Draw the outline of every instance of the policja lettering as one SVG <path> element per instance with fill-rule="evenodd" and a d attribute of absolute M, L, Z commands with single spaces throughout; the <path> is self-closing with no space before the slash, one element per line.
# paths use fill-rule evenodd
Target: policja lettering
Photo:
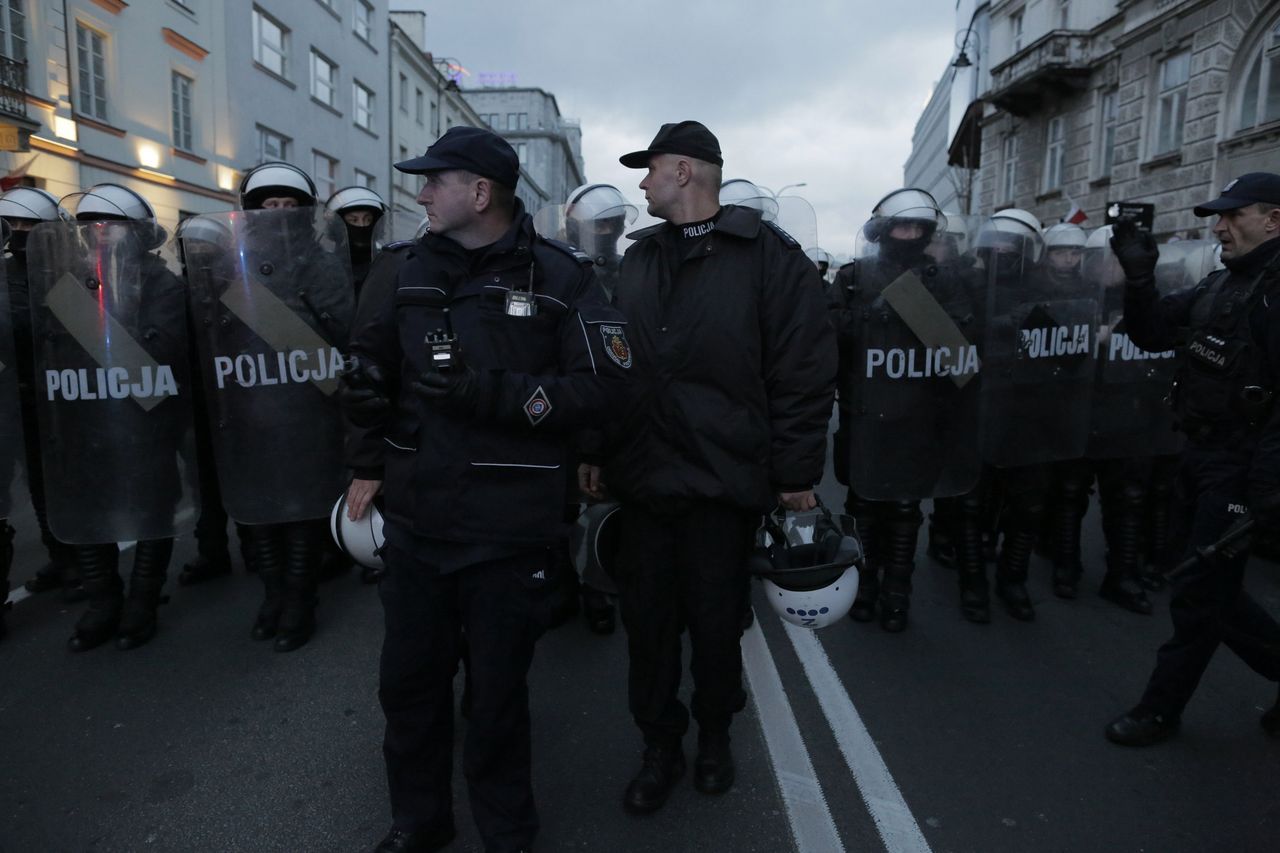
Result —
<path fill-rule="evenodd" d="M 165 397 L 178 395 L 176 379 L 170 365 L 145 366 L 139 367 L 137 381 L 133 380 L 128 369 L 121 367 L 86 369 L 46 370 L 46 387 L 48 400 L 62 399 L 67 401 L 86 400 Z"/>
<path fill-rule="evenodd" d="M 703 222 L 686 224 L 681 227 L 681 234 L 684 239 L 696 239 L 706 235 L 715 230 L 716 223 L 714 218 Z"/>
<path fill-rule="evenodd" d="M 1090 327 L 1087 323 L 1073 326 L 1059 326 L 1048 328 L 1040 328 L 1024 329 L 1020 331 L 1020 351 L 1026 358 L 1047 358 L 1072 355 L 1087 354 L 1090 350 Z"/>
<path fill-rule="evenodd" d="M 968 345 L 953 352 L 950 347 L 915 349 L 867 349 L 866 354 L 866 378 L 874 378 L 876 368 L 882 368 L 889 379 L 943 377 L 958 375 L 977 375 L 980 365 L 976 345 Z"/>
<path fill-rule="evenodd" d="M 274 353 L 274 360 L 269 353 L 260 353 L 256 355 L 242 354 L 233 358 L 229 356 L 215 356 L 214 365 L 217 388 L 224 389 L 227 380 L 234 373 L 234 382 L 243 387 L 262 386 L 294 383 L 319 382 L 336 378 L 343 370 L 343 357 L 337 347 L 326 347 L 315 351 L 295 350 Z M 319 365 L 312 369 L 310 362 Z"/>
<path fill-rule="evenodd" d="M 1160 352 L 1150 352 L 1139 347 L 1133 343 L 1127 334 L 1121 333 L 1112 333 L 1109 340 L 1108 361 L 1131 361 L 1151 359 L 1169 359 L 1175 356 L 1175 350 L 1167 350 Z"/>

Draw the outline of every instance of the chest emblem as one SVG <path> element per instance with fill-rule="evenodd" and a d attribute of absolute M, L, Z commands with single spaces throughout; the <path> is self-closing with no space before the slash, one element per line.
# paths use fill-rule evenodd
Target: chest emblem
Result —
<path fill-rule="evenodd" d="M 605 350 L 610 359 L 624 369 L 628 369 L 632 364 L 632 352 L 625 336 L 625 327 L 621 325 L 601 324 L 600 328 Z"/>

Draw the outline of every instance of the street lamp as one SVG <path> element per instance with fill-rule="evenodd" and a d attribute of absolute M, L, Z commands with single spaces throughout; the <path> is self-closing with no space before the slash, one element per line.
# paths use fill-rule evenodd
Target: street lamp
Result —
<path fill-rule="evenodd" d="M 781 197 L 784 191 L 791 188 L 798 188 L 807 186 L 806 182 L 787 184 L 775 193 L 775 197 Z"/>
<path fill-rule="evenodd" d="M 956 45 L 959 49 L 959 54 L 951 65 L 955 68 L 960 69 L 972 67 L 973 63 L 967 55 L 966 49 L 972 39 L 975 50 L 979 50 L 980 46 L 976 36 L 972 31 L 972 21 L 969 26 L 965 31 L 962 38 L 957 33 Z"/>

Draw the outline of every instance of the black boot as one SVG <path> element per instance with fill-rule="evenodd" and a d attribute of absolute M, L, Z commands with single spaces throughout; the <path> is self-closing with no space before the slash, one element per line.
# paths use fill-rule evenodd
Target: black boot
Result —
<path fill-rule="evenodd" d="M 874 620 L 880 589 L 881 550 L 880 546 L 882 527 L 879 517 L 880 504 L 861 499 L 850 487 L 847 494 L 845 505 L 846 511 L 854 519 L 865 557 L 865 562 L 859 572 L 859 586 L 849 614 L 851 619 L 858 622 L 870 622 Z"/>
<path fill-rule="evenodd" d="M 614 605 L 606 594 L 586 584 L 581 584 L 582 612 L 589 628 L 594 634 L 607 635 L 614 633 L 616 627 L 615 610 Z"/>
<path fill-rule="evenodd" d="M 264 596 L 251 631 L 251 638 L 256 641 L 266 640 L 276 636 L 284 597 L 284 568 L 285 550 L 283 524 L 246 526 L 242 531 L 242 545 L 248 556 L 247 562 L 253 565 L 263 584 Z"/>
<path fill-rule="evenodd" d="M 694 788 L 702 793 L 714 795 L 724 793 L 732 787 L 735 779 L 734 761 L 730 747 L 730 738 L 727 731 L 700 731 L 698 741 L 698 750 L 694 764 Z"/>
<path fill-rule="evenodd" d="M 1083 571 L 1080 543 L 1082 521 L 1087 511 L 1093 475 L 1092 463 L 1082 460 L 1057 465 L 1059 494 L 1047 513 L 1050 533 L 1050 556 L 1053 566 L 1053 594 L 1062 599 L 1075 599 L 1078 594 L 1079 581 Z"/>
<path fill-rule="evenodd" d="M 1016 620 L 1029 622 L 1035 619 L 1034 608 L 1025 585 L 1031 554 L 1038 531 L 1034 530 L 1015 530 L 1006 532 L 997 563 L 996 592 L 1009 615 Z"/>
<path fill-rule="evenodd" d="M 976 492 L 946 501 L 958 506 L 956 533 L 956 565 L 959 582 L 962 615 L 968 621 L 978 624 L 990 623 L 989 595 L 980 521 L 981 507 L 981 496 Z"/>
<path fill-rule="evenodd" d="M 686 768 L 684 755 L 678 743 L 672 744 L 649 744 L 644 751 L 642 768 L 628 785 L 624 794 L 624 808 L 632 814 L 647 814 L 658 810 L 664 805 L 674 785 L 684 773 Z"/>
<path fill-rule="evenodd" d="M 955 568 L 956 548 L 955 536 L 958 520 L 955 516 L 954 501 L 944 499 L 934 500 L 933 509 L 929 516 L 927 555 L 945 568 Z"/>
<path fill-rule="evenodd" d="M 859 586 L 849 614 L 854 621 L 866 623 L 875 620 L 875 610 L 880 588 L 878 570 L 869 567 L 859 570 Z"/>
<path fill-rule="evenodd" d="M 78 652 L 96 648 L 115 636 L 119 625 L 123 600 L 123 584 L 118 573 L 119 550 L 115 544 L 103 545 L 74 546 L 77 567 L 88 597 L 88 607 L 77 622 L 73 636 L 68 641 L 69 649 Z"/>
<path fill-rule="evenodd" d="M 17 531 L 4 520 L 0 520 L 0 639 L 4 638 L 8 632 L 5 620 L 5 613 L 8 608 L 7 598 L 10 587 L 9 583 L 10 571 L 14 556 L 13 539 Z"/>
<path fill-rule="evenodd" d="M 198 553 L 195 559 L 183 565 L 178 578 L 179 584 L 185 586 L 197 584 L 218 577 L 230 574 L 232 570 L 229 552 L 224 551 L 220 553 Z"/>
<path fill-rule="evenodd" d="M 159 604 L 168 600 L 162 594 L 174 543 L 173 539 L 139 541 L 136 545 L 133 570 L 130 578 L 128 591 L 121 614 L 116 645 L 120 650 L 130 650 L 145 644 L 154 636 L 157 628 L 156 612 Z"/>
<path fill-rule="evenodd" d="M 315 525 L 311 522 L 298 522 L 287 525 L 286 532 L 287 554 L 284 577 L 284 596 L 274 648 L 278 652 L 288 652 L 298 649 L 309 641 L 315 630 L 316 591 L 318 584 L 318 565 L 321 555 Z"/>
<path fill-rule="evenodd" d="M 1099 591 L 1101 597 L 1127 610 L 1143 615 L 1151 615 L 1153 608 L 1138 577 L 1142 556 L 1142 530 L 1144 521 L 1145 487 L 1140 478 L 1116 476 L 1110 479 L 1104 488 L 1102 505 L 1105 537 L 1107 542 L 1107 572 Z"/>
<path fill-rule="evenodd" d="M 918 504 L 913 502 L 894 502 L 886 508 L 888 520 L 885 526 L 884 555 L 884 578 L 880 599 L 880 623 L 883 630 L 892 633 L 902 632 L 907 627 L 915 552 L 917 546 L 919 529 L 922 519 Z"/>
<path fill-rule="evenodd" d="M 365 565 L 361 567 L 360 579 L 363 584 L 371 585 L 379 583 L 386 574 L 385 566 L 369 566 Z"/>

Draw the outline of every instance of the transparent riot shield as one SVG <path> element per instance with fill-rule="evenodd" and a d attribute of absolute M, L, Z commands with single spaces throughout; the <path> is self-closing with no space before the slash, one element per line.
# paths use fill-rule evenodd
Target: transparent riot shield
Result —
<path fill-rule="evenodd" d="M 1177 364 L 1175 351 L 1148 352 L 1130 340 L 1123 322 L 1124 274 L 1105 240 L 1110 236 L 1101 228 L 1086 251 L 1086 269 L 1104 283 L 1103 314 L 1099 337 L 1099 368 L 1093 405 L 1088 453 L 1090 459 L 1126 458 L 1176 454 L 1183 448 L 1184 436 L 1175 427 L 1169 396 Z M 1161 245 L 1156 272 L 1157 289 L 1164 295 L 1193 287 L 1218 265 L 1217 243 L 1195 240 Z"/>
<path fill-rule="evenodd" d="M 1073 282 L 1054 277 L 1038 265 L 1001 266 L 999 262 L 983 269 L 989 280 L 984 356 L 983 399 L 983 460 L 999 467 L 1025 466 L 1081 458 L 1088 441 L 1098 319 L 1097 287 L 1077 276 Z"/>
<path fill-rule="evenodd" d="M 980 323 L 984 301 L 981 278 L 972 275 L 972 266 L 957 262 L 939 264 L 926 254 L 922 242 L 911 246 L 882 245 L 880 240 L 867 241 L 865 228 L 853 264 L 842 268 L 840 278 L 849 301 L 845 321 L 852 324 L 851 344 L 842 355 L 840 392 L 850 440 L 850 485 L 857 494 L 871 500 L 910 500 L 961 495 L 975 487 L 981 472 L 979 449 Z"/>
<path fill-rule="evenodd" d="M 784 195 L 775 199 L 778 209 L 776 224 L 794 238 L 807 253 L 818 251 L 818 232 L 816 214 L 807 200 L 798 196 Z"/>
<path fill-rule="evenodd" d="M 167 538 L 193 529 L 197 499 L 185 294 L 171 255 L 160 249 L 166 233 L 152 222 L 104 221 L 83 223 L 45 222 L 33 231 L 27 248 L 37 407 L 50 529 L 59 540 L 71 544 L 103 544 L 117 541 Z"/>
<path fill-rule="evenodd" d="M 218 474 L 227 513 L 244 524 L 264 524 L 324 518 L 347 483 L 342 462 L 343 426 L 335 395 L 354 308 L 354 292 L 344 231 L 332 215 L 318 208 L 242 211 L 204 216 L 211 240 L 182 239 Z"/>
<path fill-rule="evenodd" d="M 595 263 L 595 274 L 608 299 L 612 298 L 619 274 L 624 236 L 637 217 L 638 209 L 627 201 L 616 188 L 608 185 L 596 185 L 577 190 L 570 204 L 543 206 L 533 217 L 535 228 L 541 236 L 570 244 L 589 256 Z"/>
<path fill-rule="evenodd" d="M 18 369 L 14 344 L 8 284 L 6 278 L 5 264 L 0 260 L 0 519 L 9 519 L 13 509 L 13 495 L 18 465 L 24 446 L 19 392 Z"/>

